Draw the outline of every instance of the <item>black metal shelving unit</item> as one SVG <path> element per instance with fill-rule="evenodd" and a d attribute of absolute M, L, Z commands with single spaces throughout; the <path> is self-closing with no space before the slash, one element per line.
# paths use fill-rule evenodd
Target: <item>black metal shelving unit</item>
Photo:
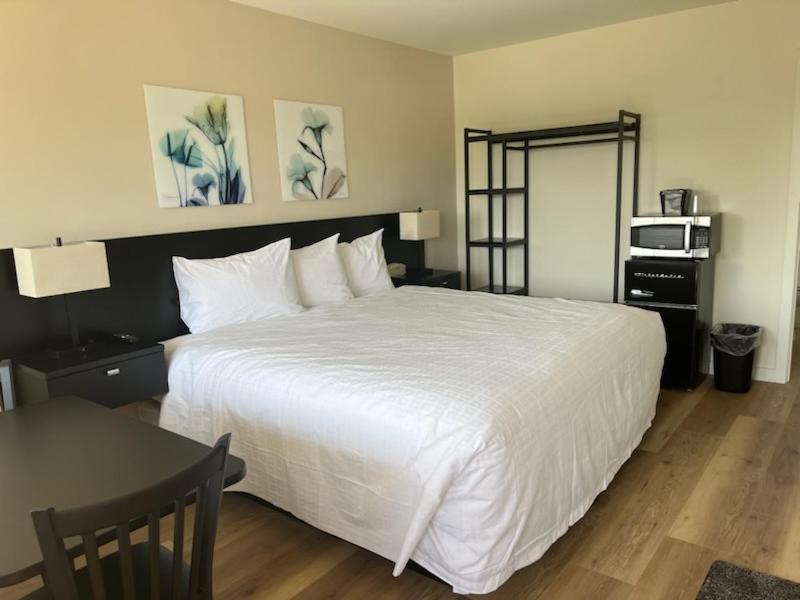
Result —
<path fill-rule="evenodd" d="M 507 133 L 494 133 L 490 130 L 464 129 L 464 173 L 466 236 L 466 287 L 472 291 L 471 254 L 472 248 L 486 248 L 488 252 L 488 266 L 489 284 L 476 290 L 505 294 L 528 295 L 530 290 L 529 248 L 530 184 L 530 156 L 532 152 L 550 148 L 609 143 L 617 143 L 617 162 L 614 279 L 613 301 L 618 303 L 621 218 L 624 148 L 627 142 L 634 143 L 633 190 L 633 215 L 638 213 L 639 164 L 640 148 L 641 115 L 620 109 L 617 121 Z M 470 189 L 470 146 L 477 143 L 487 143 L 487 188 Z M 473 197 L 485 197 L 487 201 L 488 233 L 486 238 L 470 239 L 470 203 Z M 523 286 L 508 286 L 508 248 L 523 246 L 524 258 Z M 524 223 L 523 237 L 508 237 L 509 200 L 513 200 L 521 200 Z M 523 186 L 508 187 L 508 159 L 511 152 L 523 154 Z M 499 188 L 494 186 L 494 149 L 497 144 L 501 147 L 501 179 Z M 494 208 L 496 198 L 501 198 L 501 236 L 495 238 Z M 501 275 L 499 284 L 495 282 L 494 250 L 501 251 Z"/>

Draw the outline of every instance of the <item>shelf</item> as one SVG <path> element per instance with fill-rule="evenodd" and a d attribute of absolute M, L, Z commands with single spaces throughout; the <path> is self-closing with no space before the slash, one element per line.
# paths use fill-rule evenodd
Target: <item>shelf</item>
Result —
<path fill-rule="evenodd" d="M 521 246 L 526 243 L 526 239 L 518 237 L 507 237 L 505 242 L 500 238 L 491 238 L 493 239 L 485 238 L 468 241 L 471 247 L 506 247 Z"/>
<path fill-rule="evenodd" d="M 533 140 L 550 140 L 559 138 L 578 137 L 586 136 L 619 134 L 620 124 L 618 120 L 606 123 L 600 123 L 576 126 L 562 127 L 507 133 L 474 135 L 468 138 L 468 142 L 482 142 L 489 141 L 494 143 Z M 623 126 L 623 132 L 632 132 L 637 130 L 637 124 L 625 122 Z"/>
<path fill-rule="evenodd" d="M 502 285 L 495 285 L 493 286 L 486 286 L 478 288 L 472 291 L 493 293 L 494 294 L 503 294 L 503 289 Z M 525 287 L 507 285 L 506 288 L 506 294 L 511 295 L 520 295 L 524 296 L 527 295 L 527 291 Z"/>
<path fill-rule="evenodd" d="M 541 143 L 527 146 L 528 151 L 551 148 L 598 144 L 605 143 L 617 143 L 621 140 L 634 142 L 639 139 L 635 136 L 629 136 L 623 135 L 622 137 L 618 136 L 607 138 L 599 138 L 585 139 L 574 141 Z M 525 151 L 525 147 L 510 146 L 506 149 L 516 151 Z"/>
<path fill-rule="evenodd" d="M 507 188 L 503 189 L 501 188 L 497 188 L 493 189 L 493 195 L 502 195 L 505 190 L 506 194 L 522 194 L 526 192 L 526 188 L 522 187 L 516 187 L 512 188 Z M 469 190 L 468 193 L 470 196 L 477 195 L 488 195 L 489 191 L 488 188 L 483 188 L 481 189 L 477 189 Z"/>
<path fill-rule="evenodd" d="M 504 294 L 502 285 L 495 285 L 497 281 L 493 249 L 499 248 L 504 281 L 509 275 L 508 254 L 519 259 L 519 251 L 507 252 L 508 247 L 523 247 L 522 273 L 514 266 L 513 280 L 522 282 L 523 286 L 506 286 L 506 294 L 528 295 L 531 291 L 529 265 L 532 234 L 529 230 L 531 179 L 531 167 L 528 160 L 531 154 L 553 148 L 565 148 L 589 145 L 613 145 L 617 158 L 617 182 L 614 208 L 615 220 L 615 240 L 613 270 L 613 300 L 617 302 L 620 276 L 620 237 L 623 209 L 623 164 L 625 147 L 632 143 L 633 150 L 632 214 L 638 214 L 640 148 L 641 141 L 641 114 L 619 109 L 615 120 L 610 121 L 512 132 L 495 132 L 490 129 L 464 128 L 464 173 L 466 182 L 464 196 L 466 240 L 466 287 L 471 290 L 473 248 L 489 248 L 490 270 L 489 284 L 477 291 Z M 497 237 L 495 212 L 497 195 L 502 196 L 502 232 L 507 233 L 509 212 L 513 212 L 513 218 L 518 218 L 517 212 L 521 207 L 524 211 L 524 233 L 519 226 L 511 227 L 520 237 Z M 471 207 L 484 208 L 482 200 L 472 202 L 471 197 L 485 196 L 488 213 L 488 225 L 476 235 L 488 234 L 486 238 L 470 239 Z M 472 148 L 480 148 L 481 152 L 479 164 L 485 165 L 485 189 L 471 189 L 470 154 Z M 515 161 L 522 152 L 522 178 L 509 176 L 509 161 Z M 500 177 L 497 177 L 495 156 L 500 149 Z M 475 147 L 472 143 L 484 143 L 487 145 Z M 512 195 L 510 205 L 506 200 Z"/>

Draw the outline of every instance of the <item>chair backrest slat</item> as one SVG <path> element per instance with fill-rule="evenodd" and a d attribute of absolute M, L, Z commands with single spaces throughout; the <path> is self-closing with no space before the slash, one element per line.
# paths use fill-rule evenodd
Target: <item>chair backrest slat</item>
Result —
<path fill-rule="evenodd" d="M 173 600 L 181 598 L 182 582 L 183 551 L 184 537 L 185 503 L 185 498 L 183 497 L 176 500 L 175 504 L 174 513 L 173 550 L 173 555 L 172 574 L 173 578 L 172 589 L 172 596 Z"/>
<path fill-rule="evenodd" d="M 109 576 L 105 561 L 100 559 L 96 532 L 113 526 L 117 532 L 119 572 L 112 575 L 119 576 L 124 600 L 135 600 L 137 584 L 148 587 L 151 600 L 158 600 L 162 589 L 170 591 L 171 600 L 182 598 L 210 600 L 212 589 L 213 548 L 224 479 L 224 471 L 231 437 L 228 433 L 218 440 L 213 450 L 202 459 L 175 476 L 144 490 L 92 506 L 58 511 L 52 508 L 32 511 L 32 517 L 45 563 L 45 582 L 54 600 L 81 600 L 75 576 L 74 566 L 65 549 L 64 539 L 76 535 L 82 536 L 93 600 L 106 600 Z M 168 573 L 161 573 L 160 517 L 173 507 L 175 512 L 174 553 Z M 141 523 L 146 516 L 148 527 L 147 569 L 150 577 L 137 569 L 134 550 L 131 546 L 130 529 L 132 522 Z M 193 531 L 191 564 L 188 575 L 188 589 L 184 592 L 187 578 L 183 557 L 186 497 L 194 491 L 196 503 Z"/>
<path fill-rule="evenodd" d="M 133 570 L 133 561 L 131 552 L 130 531 L 130 526 L 127 522 L 119 525 L 116 529 L 118 543 L 123 593 L 123 600 L 135 600 L 135 586 Z"/>
<path fill-rule="evenodd" d="M 213 586 L 213 558 L 219 511 L 222 495 L 224 472 L 219 472 L 210 479 L 207 488 L 207 497 L 205 503 L 205 509 L 202 516 L 203 520 L 203 528 L 201 541 L 196 548 L 200 555 L 200 577 L 198 583 L 198 588 L 204 598 L 211 598 Z"/>
<path fill-rule="evenodd" d="M 58 595 L 53 594 L 56 600 L 79 600 L 77 587 L 73 575 L 73 564 L 66 551 L 63 539 L 57 538 L 53 535 L 42 535 L 42 532 L 52 532 L 53 528 L 52 517 L 55 512 L 53 508 L 45 510 L 32 512 L 32 520 L 39 539 L 40 547 L 46 567 L 45 578 L 49 587 L 53 590 L 59 590 Z"/>
<path fill-rule="evenodd" d="M 92 592 L 94 600 L 105 600 L 106 596 L 101 567 L 97 539 L 94 533 L 90 532 L 82 535 L 83 546 L 86 559 Z"/>
<path fill-rule="evenodd" d="M 150 600 L 159 600 L 160 594 L 160 526 L 160 513 L 156 512 L 148 515 L 149 562 L 150 584 Z"/>
<path fill-rule="evenodd" d="M 206 510 L 207 498 L 206 487 L 204 483 L 197 488 L 192 543 L 192 549 L 190 565 L 190 590 L 195 591 L 200 589 L 200 566 L 201 554 L 198 549 L 202 542 L 203 520 L 203 515 Z"/>

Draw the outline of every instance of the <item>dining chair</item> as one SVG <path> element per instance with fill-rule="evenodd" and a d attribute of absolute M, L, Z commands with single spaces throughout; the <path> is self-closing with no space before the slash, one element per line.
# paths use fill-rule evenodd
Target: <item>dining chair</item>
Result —
<path fill-rule="evenodd" d="M 219 508 L 221 502 L 225 465 L 230 443 L 230 433 L 219 438 L 212 450 L 203 458 L 174 476 L 150 487 L 124 496 L 90 506 L 64 510 L 49 509 L 32 511 L 32 517 L 45 565 L 45 586 L 25 598 L 29 600 L 51 599 L 56 600 L 210 600 L 212 596 L 212 567 Z M 186 499 L 194 493 L 195 505 L 190 564 L 183 560 Z M 86 566 L 76 570 L 63 541 L 74 536 L 81 536 Z M 160 519 L 174 511 L 173 547 L 171 551 L 160 544 Z M 118 550 L 101 558 L 98 549 L 98 533 L 105 532 L 115 528 Z M 135 528 L 147 523 L 148 541 L 132 545 L 130 533 Z"/>

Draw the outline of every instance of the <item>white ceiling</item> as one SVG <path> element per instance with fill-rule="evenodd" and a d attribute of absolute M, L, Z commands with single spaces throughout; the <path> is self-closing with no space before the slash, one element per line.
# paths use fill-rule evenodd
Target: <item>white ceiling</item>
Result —
<path fill-rule="evenodd" d="M 277 13 L 388 41 L 450 55 L 462 54 L 671 12 L 731 1 L 727 0 L 232 0 Z"/>

